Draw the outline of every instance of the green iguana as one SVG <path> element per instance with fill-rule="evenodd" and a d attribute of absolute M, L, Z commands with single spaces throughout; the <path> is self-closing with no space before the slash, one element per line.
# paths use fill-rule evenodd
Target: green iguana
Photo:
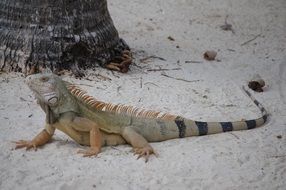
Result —
<path fill-rule="evenodd" d="M 262 113 L 262 117 L 250 120 L 231 122 L 209 122 L 195 121 L 178 116 L 154 111 L 150 111 L 125 105 L 106 103 L 99 101 L 88 95 L 82 90 L 76 86 L 62 80 L 57 76 L 51 73 L 30 75 L 26 78 L 26 82 L 35 95 L 39 103 L 46 114 L 46 124 L 45 129 L 36 136 L 33 140 L 29 141 L 20 140 L 16 142 L 16 149 L 26 147 L 26 149 L 35 148 L 45 144 L 50 140 L 54 133 L 55 129 L 59 129 L 65 133 L 78 143 L 82 145 L 87 145 L 91 147 L 86 150 L 81 150 L 77 153 L 81 153 L 85 156 L 95 156 L 101 151 L 101 147 L 107 145 L 131 144 L 135 154 L 138 154 L 138 158 L 145 157 L 146 162 L 151 154 L 157 155 L 148 142 L 164 141 L 170 139 L 212 134 L 237 130 L 251 129 L 263 125 L 267 119 L 267 113 L 263 106 L 247 91 L 243 88 L 246 93 L 258 107 Z"/>

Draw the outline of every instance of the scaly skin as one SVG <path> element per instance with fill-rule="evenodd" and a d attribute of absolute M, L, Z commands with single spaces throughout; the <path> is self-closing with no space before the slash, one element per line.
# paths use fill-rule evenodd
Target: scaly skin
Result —
<path fill-rule="evenodd" d="M 101 151 L 101 147 L 108 145 L 131 144 L 135 154 L 138 154 L 138 158 L 143 157 L 148 161 L 149 155 L 153 154 L 157 155 L 148 142 L 164 141 L 170 139 L 201 135 L 205 135 L 230 131 L 237 130 L 251 129 L 263 125 L 267 119 L 267 113 L 261 104 L 251 96 L 249 92 L 244 89 L 247 94 L 261 110 L 263 116 L 257 119 L 232 122 L 207 122 L 195 121 L 178 116 L 164 113 L 134 108 L 129 106 L 108 104 L 97 100 L 85 94 L 82 90 L 75 86 L 62 80 L 57 76 L 51 73 L 44 73 L 42 74 L 37 74 L 27 77 L 27 84 L 34 93 L 41 107 L 46 113 L 46 126 L 44 130 L 31 141 L 20 141 L 16 142 L 16 148 L 35 148 L 48 142 L 54 134 L 55 129 L 61 130 L 78 143 L 84 145 L 90 146 L 90 149 L 78 151 L 85 156 L 95 156 Z"/>

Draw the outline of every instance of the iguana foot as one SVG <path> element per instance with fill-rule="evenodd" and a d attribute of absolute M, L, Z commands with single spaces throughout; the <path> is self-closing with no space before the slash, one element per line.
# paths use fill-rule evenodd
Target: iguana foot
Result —
<path fill-rule="evenodd" d="M 31 141 L 20 140 L 18 141 L 14 141 L 12 142 L 16 144 L 15 150 L 16 149 L 25 148 L 26 146 L 26 150 L 28 150 L 32 148 L 33 149 L 36 151 L 37 149 L 37 145 Z"/>
<path fill-rule="evenodd" d="M 86 150 L 80 150 L 76 153 L 81 154 L 83 154 L 83 157 L 86 157 L 97 156 L 98 153 L 100 153 L 100 149 L 96 148 L 89 148 Z"/>
<path fill-rule="evenodd" d="M 149 158 L 150 155 L 153 154 L 157 157 L 158 155 L 150 145 L 147 145 L 147 146 L 140 148 L 133 148 L 134 154 L 135 155 L 139 154 L 138 155 L 137 159 L 138 159 L 142 157 L 143 157 L 145 158 L 145 162 L 148 162 Z"/>
<path fill-rule="evenodd" d="M 126 50 L 124 52 L 123 50 L 122 56 L 118 57 L 117 57 L 109 63 L 106 66 L 107 69 L 118 71 L 124 73 L 128 72 L 129 68 L 129 66 L 132 62 L 132 59 L 130 51 Z"/>

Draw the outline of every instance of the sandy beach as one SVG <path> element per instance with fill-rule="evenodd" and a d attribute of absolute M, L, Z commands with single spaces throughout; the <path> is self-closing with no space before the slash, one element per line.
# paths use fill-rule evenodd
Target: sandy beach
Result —
<path fill-rule="evenodd" d="M 52 141 L 36 151 L 15 150 L 12 141 L 23 139 L 30 140 L 44 128 L 45 116 L 30 90 L 24 82 L 24 75 L 20 73 L 0 73 L 0 190 L 35 189 L 58 189 L 62 190 L 75 189 L 154 190 L 160 189 L 225 190 L 255 189 L 260 190 L 286 190 L 286 184 L 286 10 L 286 0 L 269 1 L 265 0 L 218 0 L 214 1 L 208 0 L 195 1 L 191 0 L 145 0 L 108 0 L 109 10 L 119 34 L 132 48 L 134 63 L 127 74 L 112 72 L 99 67 L 94 71 L 88 71 L 86 79 L 76 79 L 67 75 L 62 78 L 76 84 L 98 99 L 106 102 L 119 103 L 176 114 L 190 119 L 208 121 L 233 121 L 261 117 L 259 110 L 240 88 L 247 85 L 251 78 L 258 74 L 265 80 L 266 86 L 261 93 L 250 91 L 265 107 L 270 114 L 268 122 L 260 128 L 244 131 L 240 131 L 204 136 L 170 140 L 151 144 L 158 153 L 159 157 L 151 156 L 148 164 L 142 159 L 136 160 L 129 145 L 110 147 L 104 147 L 98 157 L 84 158 L 75 152 L 83 148 L 62 132 L 56 131 Z M 203 53 L 209 49 L 217 52 L 216 60 L 208 61 L 203 58 Z M 226 22 L 232 25 L 232 30 L 224 30 L 220 27 Z"/>

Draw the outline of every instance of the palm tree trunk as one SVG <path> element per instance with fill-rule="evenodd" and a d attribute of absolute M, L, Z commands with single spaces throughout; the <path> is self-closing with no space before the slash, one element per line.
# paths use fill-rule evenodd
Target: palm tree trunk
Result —
<path fill-rule="evenodd" d="M 26 74 L 37 71 L 39 69 L 47 67 L 55 71 L 59 71 L 66 69 L 75 71 L 79 68 L 91 68 L 99 64 L 104 67 L 123 72 L 127 72 L 131 59 L 128 45 L 120 38 L 111 18 L 107 8 L 107 0 L 0 0 L 0 71 L 19 71 Z"/>

